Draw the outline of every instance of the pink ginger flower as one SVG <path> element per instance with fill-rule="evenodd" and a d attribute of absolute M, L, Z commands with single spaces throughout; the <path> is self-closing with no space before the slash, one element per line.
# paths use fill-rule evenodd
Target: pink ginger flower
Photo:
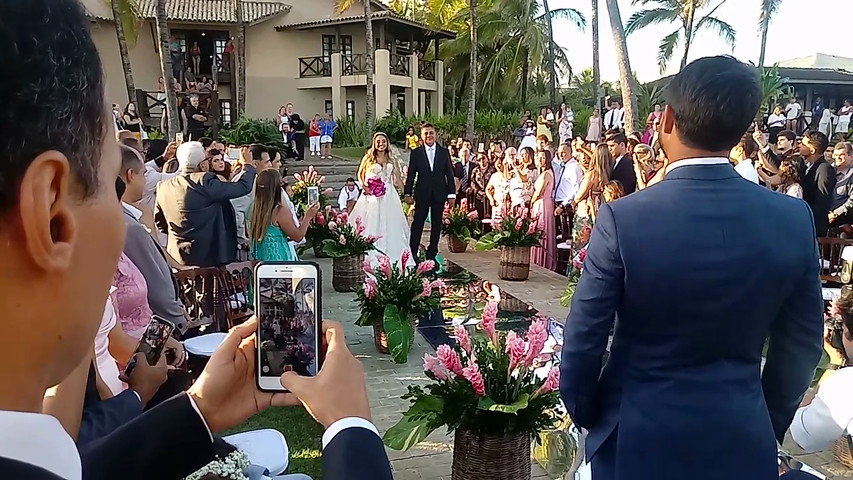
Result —
<path fill-rule="evenodd" d="M 325 218 L 321 215 L 318 215 L 317 217 L 317 221 L 318 225 L 323 226 L 326 222 Z M 333 228 L 334 222 L 329 222 L 329 227 L 330 229 Z"/>
<path fill-rule="evenodd" d="M 540 319 L 532 322 L 527 333 L 528 348 L 525 360 L 525 366 L 530 367 L 535 359 L 541 354 L 548 337 L 546 322 Z"/>
<path fill-rule="evenodd" d="M 510 331 L 507 336 L 506 343 L 506 353 L 510 355 L 509 373 L 511 373 L 522 361 L 525 357 L 525 341 L 514 331 Z"/>
<path fill-rule="evenodd" d="M 518 218 L 515 225 L 515 230 L 517 231 L 521 231 L 523 224 L 523 220 L 522 218 Z"/>
<path fill-rule="evenodd" d="M 432 286 L 428 279 L 424 278 L 423 280 L 422 278 L 422 291 L 419 295 L 419 297 L 427 297 L 431 296 L 432 292 Z"/>
<path fill-rule="evenodd" d="M 533 235 L 536 231 L 536 222 L 531 222 L 527 231 L 527 235 Z"/>
<path fill-rule="evenodd" d="M 416 272 L 418 275 L 422 275 L 433 270 L 435 267 L 435 262 L 432 260 L 425 260 L 418 265 Z"/>
<path fill-rule="evenodd" d="M 533 396 L 536 397 L 555 391 L 559 389 L 560 377 L 560 371 L 558 367 L 552 367 L 549 371 L 546 379 L 542 386 L 541 386 Z"/>
<path fill-rule="evenodd" d="M 341 212 L 339 216 L 339 223 L 347 223 L 349 218 L 349 217 L 347 212 Z"/>
<path fill-rule="evenodd" d="M 405 267 L 411 258 L 411 254 L 409 250 L 410 249 L 404 249 L 404 250 L 401 256 L 401 261 L 400 265 L 401 267 Z"/>
<path fill-rule="evenodd" d="M 319 183 L 324 183 L 326 181 L 326 177 L 324 176 L 320 176 L 318 182 Z"/>
<path fill-rule="evenodd" d="M 485 387 L 484 380 L 478 366 L 471 357 L 469 358 L 467 367 L 463 368 L 462 373 L 464 378 L 470 382 L 474 390 L 475 394 L 479 397 L 485 396 Z"/>
<path fill-rule="evenodd" d="M 366 259 L 363 263 L 363 271 L 368 274 L 372 274 L 373 273 L 373 269 L 370 261 Z"/>
<path fill-rule="evenodd" d="M 341 245 L 346 245 L 347 241 L 346 238 L 342 233 L 339 238 L 339 241 Z"/>
<path fill-rule="evenodd" d="M 530 215 L 530 211 L 528 207 L 523 207 L 520 214 L 521 216 L 521 218 L 528 218 Z"/>
<path fill-rule="evenodd" d="M 468 218 L 471 220 L 477 220 L 478 218 L 478 212 L 475 210 L 473 210 L 468 213 Z"/>
<path fill-rule="evenodd" d="M 332 188 L 327 188 L 323 190 L 322 193 L 324 196 L 328 196 L 332 194 L 333 190 Z"/>
<path fill-rule="evenodd" d="M 437 280 L 432 281 L 430 285 L 432 289 L 442 289 L 446 288 L 446 285 L 444 281 L 440 279 L 435 279 Z"/>
<path fill-rule="evenodd" d="M 369 299 L 373 299 L 376 297 L 378 286 L 375 280 L 371 277 L 366 277 L 364 285 L 364 289 L 365 297 Z"/>
<path fill-rule="evenodd" d="M 440 363 L 446 370 L 458 376 L 463 377 L 463 369 L 461 360 L 456 351 L 444 343 L 437 348 L 437 356 Z"/>
<path fill-rule="evenodd" d="M 457 325 L 454 327 L 454 331 L 453 335 L 456 340 L 462 349 L 464 351 L 470 355 L 472 351 L 472 347 L 471 340 L 466 328 L 461 325 Z"/>
<path fill-rule="evenodd" d="M 366 242 L 369 243 L 374 243 L 380 239 L 382 237 L 375 235 L 368 235 L 365 239 Z"/>
<path fill-rule="evenodd" d="M 365 226 L 364 228 L 363 222 L 361 217 L 359 216 L 360 217 L 356 217 L 355 221 L 356 229 L 357 233 L 360 234 L 364 231 Z"/>
<path fill-rule="evenodd" d="M 294 173 L 293 175 L 295 180 L 300 181 L 304 180 L 303 179 L 303 176 L 298 173 Z"/>
<path fill-rule="evenodd" d="M 331 220 L 328 224 L 328 226 L 330 230 L 334 230 L 337 229 L 338 224 L 336 222 L 332 221 Z"/>
<path fill-rule="evenodd" d="M 328 214 L 331 213 L 332 209 L 332 207 L 331 205 L 327 205 L 325 208 L 325 212 Z"/>
<path fill-rule="evenodd" d="M 482 328 L 490 340 L 495 343 L 496 334 L 497 302 L 489 301 L 485 307 L 482 316 Z"/>
<path fill-rule="evenodd" d="M 378 258 L 379 270 L 387 277 L 391 277 L 391 271 L 390 258 L 385 255 L 380 255 Z"/>
<path fill-rule="evenodd" d="M 441 381 L 445 381 L 449 379 L 447 373 L 441 365 L 437 357 L 425 353 L 423 360 L 424 364 L 424 371 L 432 373 L 435 378 Z"/>

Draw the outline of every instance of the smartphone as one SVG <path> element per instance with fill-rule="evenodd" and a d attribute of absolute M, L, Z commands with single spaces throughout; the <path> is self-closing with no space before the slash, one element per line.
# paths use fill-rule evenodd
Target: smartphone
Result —
<path fill-rule="evenodd" d="M 238 148 L 229 148 L 228 151 L 228 157 L 230 161 L 235 162 L 239 161 L 241 154 L 241 150 Z"/>
<path fill-rule="evenodd" d="M 260 262 L 254 269 L 254 283 L 257 287 L 255 298 L 255 311 L 258 319 L 257 342 L 257 386 L 263 391 L 281 392 L 286 391 L 279 381 L 283 372 L 292 371 L 305 376 L 314 376 L 319 371 L 322 361 L 320 339 L 322 334 L 321 295 L 321 271 L 315 262 Z"/>
<path fill-rule="evenodd" d="M 136 364 L 136 353 L 143 353 L 149 365 L 156 365 L 158 362 L 167 342 L 176 327 L 170 322 L 154 314 L 140 340 L 133 356 L 127 366 L 124 373 L 129 378 Z"/>
<path fill-rule="evenodd" d="M 183 133 L 179 132 L 177 133 L 176 134 L 175 141 L 180 144 L 184 142 L 184 137 Z"/>
<path fill-rule="evenodd" d="M 483 143 L 479 143 L 477 153 L 485 153 L 485 144 Z"/>
<path fill-rule="evenodd" d="M 313 205 L 319 202 L 319 187 L 315 186 L 309 186 L 307 189 L 308 205 Z"/>

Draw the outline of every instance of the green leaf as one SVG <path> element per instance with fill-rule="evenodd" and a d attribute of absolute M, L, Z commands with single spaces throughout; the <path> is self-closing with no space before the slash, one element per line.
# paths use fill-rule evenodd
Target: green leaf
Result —
<path fill-rule="evenodd" d="M 496 403 L 489 397 L 481 397 L 476 408 L 483 410 L 514 414 L 528 406 L 529 394 L 524 393 L 519 396 L 517 401 L 509 405 Z"/>
<path fill-rule="evenodd" d="M 478 251 L 485 251 L 494 249 L 496 245 L 495 235 L 493 232 L 483 236 L 476 244 L 474 248 Z"/>
<path fill-rule="evenodd" d="M 394 362 L 399 364 L 406 363 L 408 358 L 408 354 L 414 339 L 414 330 L 412 325 L 408 318 L 402 315 L 396 305 L 387 305 L 384 310 L 383 320 L 383 324 L 386 334 L 390 353 Z"/>
<path fill-rule="evenodd" d="M 405 451 L 420 442 L 436 429 L 439 425 L 434 422 L 443 409 L 443 398 L 431 395 L 425 395 L 419 397 L 416 401 L 403 416 L 398 423 L 387 430 L 383 437 L 384 443 L 390 448 Z"/>

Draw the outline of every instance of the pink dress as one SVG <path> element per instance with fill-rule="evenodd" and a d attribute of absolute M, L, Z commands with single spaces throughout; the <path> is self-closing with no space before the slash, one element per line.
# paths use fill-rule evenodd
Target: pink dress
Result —
<path fill-rule="evenodd" d="M 122 328 L 130 337 L 139 340 L 143 334 L 152 316 L 152 312 L 149 306 L 147 282 L 139 270 L 123 252 L 119 259 L 117 271 L 114 276 L 113 285 L 117 289 L 112 295 L 115 310 Z"/>
<path fill-rule="evenodd" d="M 533 203 L 532 208 L 532 214 L 534 217 L 538 216 L 538 227 L 543 233 L 540 241 L 540 245 L 531 248 L 531 262 L 543 268 L 553 271 L 557 269 L 556 252 L 556 230 L 554 210 L 553 191 L 554 184 L 552 175 L 542 174 L 537 179 L 535 188 L 539 188 L 541 181 L 545 183 L 541 198 Z"/>

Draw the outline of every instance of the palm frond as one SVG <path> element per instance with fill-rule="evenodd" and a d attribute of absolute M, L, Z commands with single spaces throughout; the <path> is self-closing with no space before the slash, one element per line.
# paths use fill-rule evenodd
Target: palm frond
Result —
<path fill-rule="evenodd" d="M 770 21 L 775 15 L 778 11 L 781 5 L 782 0 L 761 0 L 761 7 L 759 19 L 759 24 L 763 25 L 770 22 Z"/>
<path fill-rule="evenodd" d="M 663 38 L 659 46 L 659 49 L 657 57 L 661 75 L 665 72 L 667 64 L 671 59 L 675 49 L 678 45 L 681 39 L 681 29 L 677 29 L 677 30 Z"/>
<path fill-rule="evenodd" d="M 550 11 L 552 20 L 566 20 L 574 24 L 578 29 L 583 30 L 586 28 L 587 22 L 586 18 L 583 13 L 573 8 L 559 8 Z M 539 17 L 544 19 L 544 13 Z"/>
<path fill-rule="evenodd" d="M 335 8 L 338 13 L 342 13 L 351 8 L 361 0 L 335 0 Z"/>
<path fill-rule="evenodd" d="M 732 49 L 735 47 L 736 41 L 736 30 L 728 23 L 715 17 L 706 16 L 699 21 L 696 29 L 697 31 L 703 28 L 713 29 Z"/>
<path fill-rule="evenodd" d="M 659 24 L 678 20 L 680 12 L 675 11 L 663 8 L 657 8 L 653 9 L 641 10 L 632 14 L 625 24 L 625 35 L 629 35 L 641 29 L 651 25 Z"/>
<path fill-rule="evenodd" d="M 125 39 L 129 47 L 133 47 L 137 42 L 140 22 L 140 15 L 137 3 L 133 0 L 104 0 L 104 3 L 112 9 L 112 2 L 117 2 L 118 9 L 120 12 L 120 18 L 113 20 L 121 22 L 124 32 Z"/>

